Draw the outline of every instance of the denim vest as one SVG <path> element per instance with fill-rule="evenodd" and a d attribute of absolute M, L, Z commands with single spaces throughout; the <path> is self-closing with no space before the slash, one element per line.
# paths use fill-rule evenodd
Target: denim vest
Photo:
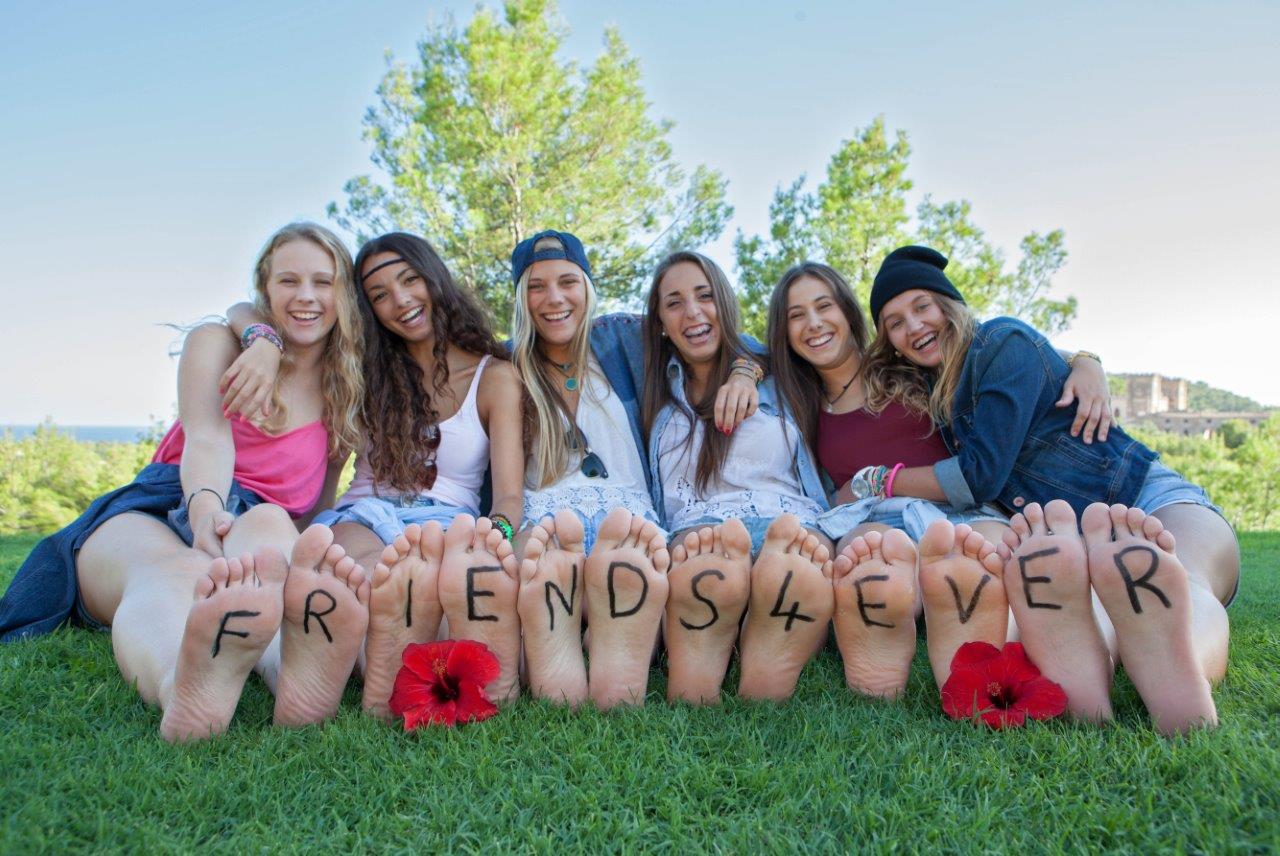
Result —
<path fill-rule="evenodd" d="M 953 402 L 952 423 L 941 427 L 942 436 L 953 456 L 935 465 L 935 474 L 950 503 L 960 509 L 995 500 L 1013 512 L 1032 502 L 1043 504 L 1053 499 L 1065 499 L 1079 515 L 1090 502 L 1133 504 L 1136 499 L 1156 454 L 1113 425 L 1106 440 L 1087 445 L 1069 433 L 1076 409 L 1054 407 L 1070 370 L 1067 364 L 1042 335 L 1015 318 L 995 318 L 980 325 L 967 352 Z"/>
<path fill-rule="evenodd" d="M 792 451 L 793 459 L 792 473 L 796 478 L 804 495 L 818 504 L 823 512 L 831 508 L 816 465 L 802 439 Z M 657 415 L 649 439 L 649 472 L 655 507 L 666 523 L 664 498 L 659 462 L 659 441 L 664 429 L 677 412 L 677 405 L 669 402 Z M 791 413 L 777 393 L 773 378 L 769 377 L 758 386 L 760 412 L 775 418 L 781 416 L 787 425 L 799 436 L 799 432 Z M 672 357 L 666 370 L 672 396 L 687 406 L 683 365 L 677 357 Z"/>

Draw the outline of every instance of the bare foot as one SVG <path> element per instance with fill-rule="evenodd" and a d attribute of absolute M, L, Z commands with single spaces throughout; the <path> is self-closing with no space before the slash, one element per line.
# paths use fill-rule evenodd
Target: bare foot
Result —
<path fill-rule="evenodd" d="M 668 697 L 670 701 L 682 700 L 697 704 L 717 703 L 742 616 L 747 604 L 750 586 L 751 538 L 741 521 L 732 519 L 723 524 L 688 533 L 672 550 L 672 566 L 668 576 L 670 591 L 666 609 L 666 643 L 669 664 Z"/>
<path fill-rule="evenodd" d="M 919 580 L 923 596 L 929 659 L 939 690 L 947 678 L 955 652 L 967 641 L 985 641 L 999 648 L 1005 644 L 1008 626 L 1008 603 L 1001 580 L 1002 564 L 994 546 L 966 524 L 955 525 L 944 519 L 930 523 L 919 543 L 920 563 Z"/>
<path fill-rule="evenodd" d="M 601 524 L 591 555 L 586 560 L 585 574 L 589 635 L 589 694 L 601 710 L 621 704 L 639 705 L 644 703 L 651 661 L 668 594 L 667 572 L 670 559 L 660 528 L 620 506 L 612 510 Z"/>
<path fill-rule="evenodd" d="M 484 643 L 494 654 L 500 663 L 500 675 L 486 687 L 490 699 L 497 704 L 513 700 L 519 695 L 520 618 L 517 611 L 518 567 L 511 545 L 486 517 L 476 519 L 466 514 L 457 515 L 446 531 L 438 586 L 440 600 L 452 639 L 466 639 Z"/>
<path fill-rule="evenodd" d="M 1096 503 L 1085 509 L 1082 523 L 1090 580 L 1115 628 L 1120 659 L 1160 732 L 1167 734 L 1181 733 L 1195 727 L 1215 726 L 1218 718 L 1208 683 L 1196 659 L 1192 643 L 1191 598 L 1187 573 L 1175 555 L 1175 540 L 1158 519 L 1134 508 Z"/>
<path fill-rule="evenodd" d="M 1078 718 L 1099 723 L 1112 717 L 1109 695 L 1112 676 L 1112 662 L 1094 613 L 1084 546 L 1078 532 L 1075 511 L 1063 500 L 1052 500 L 1043 509 L 1033 502 L 1012 518 L 999 551 L 1006 564 L 1003 576 L 1007 598 L 1028 656 L 1047 678 L 1059 684 L 1067 694 L 1069 713 Z"/>
<path fill-rule="evenodd" d="M 444 534 L 438 522 L 431 521 L 424 527 L 412 523 L 383 552 L 373 572 L 369 606 L 369 624 L 365 642 L 362 707 L 366 712 L 383 719 L 391 718 L 388 702 L 402 663 L 402 654 L 408 644 L 435 641 L 442 615 L 437 589 L 437 579 L 443 550 Z"/>
<path fill-rule="evenodd" d="M 853 539 L 833 562 L 835 605 L 834 624 L 837 643 L 843 660 L 846 683 L 850 688 L 862 694 L 892 699 L 901 696 L 905 689 L 916 648 L 916 628 L 915 615 L 917 550 L 903 530 L 892 529 L 886 532 L 871 531 Z"/>
<path fill-rule="evenodd" d="M 751 571 L 751 588 L 747 618 L 742 632 L 741 651 L 742 670 L 738 693 L 743 698 L 781 701 L 791 697 L 803 668 L 825 638 L 834 607 L 829 550 L 815 535 L 806 531 L 795 515 L 783 514 L 770 524 L 760 553 Z"/>
<path fill-rule="evenodd" d="M 225 731 L 239 701 L 246 678 L 275 635 L 280 625 L 286 565 L 283 557 L 277 550 L 265 549 L 252 556 L 229 560 L 222 558 L 214 559 L 207 574 L 198 580 L 194 593 L 195 601 L 188 616 L 177 664 L 168 692 L 161 692 L 164 711 L 160 728 L 162 738 L 175 743 L 206 738 Z"/>
<path fill-rule="evenodd" d="M 529 688 L 533 696 L 575 707 L 587 698 L 588 684 L 582 647 L 584 540 L 583 524 L 573 512 L 562 509 L 532 528 L 521 565 L 518 606 L 522 628 Z"/>
<path fill-rule="evenodd" d="M 367 629 L 369 586 L 363 571 L 340 545 L 334 544 L 332 530 L 316 523 L 303 532 L 294 546 L 284 587 L 284 618 L 281 630 L 281 667 L 277 685 L 274 721 L 278 725 L 297 726 L 322 722 L 335 716 Z"/>

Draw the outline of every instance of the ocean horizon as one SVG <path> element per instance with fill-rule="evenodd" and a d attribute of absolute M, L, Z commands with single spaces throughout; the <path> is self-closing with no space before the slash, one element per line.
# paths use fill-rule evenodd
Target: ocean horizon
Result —
<path fill-rule="evenodd" d="M 138 442 L 144 434 L 150 433 L 153 429 L 147 426 L 89 425 L 67 425 L 57 424 L 53 426 L 59 433 L 69 435 L 81 442 L 112 442 L 129 443 Z M 33 424 L 21 425 L 12 424 L 0 426 L 0 430 L 7 436 L 20 440 L 31 436 L 42 426 Z"/>

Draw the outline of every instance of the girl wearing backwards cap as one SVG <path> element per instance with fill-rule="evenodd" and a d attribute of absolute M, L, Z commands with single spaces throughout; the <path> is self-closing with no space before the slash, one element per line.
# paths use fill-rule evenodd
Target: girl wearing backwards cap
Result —
<path fill-rule="evenodd" d="M 1008 528 L 1007 515 L 991 504 L 965 509 L 892 493 L 880 496 L 854 494 L 851 483 L 859 469 L 887 457 L 909 466 L 930 465 L 950 455 L 928 416 L 914 413 L 893 399 L 868 405 L 862 370 L 869 338 L 865 317 L 850 286 L 834 268 L 815 262 L 803 262 L 785 271 L 774 289 L 768 312 L 768 339 L 772 361 L 771 378 L 793 414 L 804 442 L 837 485 L 836 506 L 819 518 L 818 527 L 839 546 L 834 565 L 836 604 L 835 630 L 849 688 L 872 696 L 895 697 L 904 691 L 916 649 L 916 616 L 920 609 L 916 572 L 917 542 L 931 521 L 942 518 L 968 525 L 996 543 Z M 1073 431 L 1083 430 L 1088 438 L 1096 424 L 1105 436 L 1107 379 L 1095 359 L 1076 359 L 1058 407 L 1080 398 Z M 1007 630 L 1002 622 L 993 622 L 971 636 L 1002 644 Z"/>
<path fill-rule="evenodd" d="M 516 291 L 511 359 L 524 382 L 527 462 L 525 516 L 533 524 L 516 537 L 522 560 L 519 604 L 531 692 L 538 696 L 575 705 L 589 696 L 599 707 L 643 703 L 651 658 L 667 598 L 669 555 L 646 468 L 639 399 L 644 359 L 639 317 L 618 314 L 595 317 L 597 297 L 582 242 L 567 232 L 543 231 L 519 243 L 512 253 L 512 276 Z M 739 373 L 719 392 L 717 412 L 723 423 L 734 424 L 755 408 L 755 377 Z M 590 676 L 583 666 L 581 639 L 584 600 L 589 626 Z"/>
<path fill-rule="evenodd" d="M 1045 674 L 1066 688 L 1072 713 L 1098 721 L 1111 717 L 1109 694 L 1113 657 L 1124 664 L 1158 729 L 1169 734 L 1218 721 L 1209 686 L 1225 674 L 1229 623 L 1224 609 L 1238 586 L 1239 554 L 1233 531 L 1202 490 L 1159 463 L 1157 455 L 1116 427 L 1089 446 L 1071 435 L 1071 415 L 1053 406 L 1069 367 L 1038 332 L 1010 317 L 977 323 L 944 272 L 946 257 L 926 247 L 903 247 L 887 256 L 874 282 L 870 309 L 879 334 L 867 357 L 864 382 L 871 402 L 894 398 L 938 424 L 951 456 L 931 466 L 901 467 L 887 461 L 858 473 L 872 495 L 892 494 L 922 497 L 964 508 L 991 501 L 1017 512 L 993 562 L 987 545 L 974 544 L 946 520 L 932 524 L 921 541 L 921 584 L 931 637 L 937 616 L 946 636 L 960 625 L 945 626 L 944 615 L 987 621 L 1006 611 L 1000 599 L 982 596 L 987 576 L 1001 577 L 1026 650 Z M 1115 648 L 1111 651 L 1091 606 L 1091 587 L 1114 627 Z"/>

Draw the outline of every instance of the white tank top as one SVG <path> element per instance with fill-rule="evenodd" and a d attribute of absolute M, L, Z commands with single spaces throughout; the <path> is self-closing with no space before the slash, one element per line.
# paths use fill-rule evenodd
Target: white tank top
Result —
<path fill-rule="evenodd" d="M 480 487 L 489 462 L 489 439 L 478 416 L 477 396 L 482 374 L 490 357 L 485 354 L 478 365 L 464 401 L 455 414 L 439 424 L 441 442 L 436 452 L 437 476 L 431 489 L 407 495 L 375 483 L 366 448 L 362 448 L 356 459 L 355 476 L 349 489 L 337 503 L 339 507 L 366 497 L 379 497 L 407 502 L 423 499 L 431 499 L 478 513 Z"/>

